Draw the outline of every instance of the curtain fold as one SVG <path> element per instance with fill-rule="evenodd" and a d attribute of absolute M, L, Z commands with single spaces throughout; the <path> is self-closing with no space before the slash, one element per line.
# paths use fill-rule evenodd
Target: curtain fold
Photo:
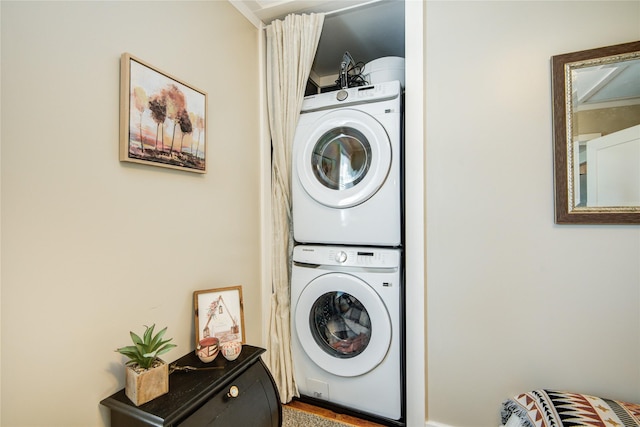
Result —
<path fill-rule="evenodd" d="M 267 28 L 267 104 L 272 146 L 271 202 L 272 210 L 272 285 L 271 308 L 269 322 L 269 338 L 267 344 L 267 363 L 277 385 L 282 403 L 289 403 L 294 396 L 299 396 L 293 373 L 293 364 L 291 350 L 290 307 L 290 261 L 293 247 L 291 205 L 291 159 L 292 145 L 306 85 L 315 55 L 324 20 L 324 14 L 295 15 L 287 15 L 284 20 L 275 20 Z"/>

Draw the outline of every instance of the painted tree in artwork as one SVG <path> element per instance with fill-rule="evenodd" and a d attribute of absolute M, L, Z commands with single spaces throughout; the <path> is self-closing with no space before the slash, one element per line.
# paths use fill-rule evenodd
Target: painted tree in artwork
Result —
<path fill-rule="evenodd" d="M 194 129 L 198 129 L 197 115 L 193 112 L 189 112 L 189 117 L 191 122 Z M 191 154 L 195 155 L 194 145 L 196 144 L 196 139 L 192 137 L 192 141 L 190 149 Z"/>
<path fill-rule="evenodd" d="M 181 132 L 180 152 L 184 151 L 183 150 L 183 145 L 184 135 L 192 133 L 193 129 L 192 123 L 190 119 L 189 113 L 184 109 L 179 112 L 178 117 L 178 121 L 180 126 Z"/>
<path fill-rule="evenodd" d="M 174 122 L 170 152 L 172 153 L 174 145 L 176 127 L 179 125 L 179 115 L 181 111 L 186 109 L 186 100 L 184 95 L 180 89 L 174 84 L 170 84 L 167 89 L 163 89 L 162 92 L 166 99 L 167 105 L 167 117 Z"/>
<path fill-rule="evenodd" d="M 158 147 L 158 134 L 161 128 L 162 130 L 162 137 L 161 142 L 162 146 L 162 150 L 164 150 L 164 146 L 163 142 L 164 136 L 164 129 L 163 125 L 166 119 L 167 113 L 167 106 L 166 99 L 160 94 L 156 94 L 151 97 L 149 101 L 149 108 L 153 119 L 157 124 L 155 145 L 156 151 Z"/>
<path fill-rule="evenodd" d="M 201 134 L 204 129 L 204 119 L 200 116 L 193 113 L 189 113 L 190 118 L 194 128 L 198 130 L 198 135 L 197 139 L 193 138 L 191 150 L 195 157 L 199 156 L 198 155 L 199 149 L 200 144 Z"/>
<path fill-rule="evenodd" d="M 142 116 L 148 105 L 148 97 L 144 89 L 138 86 L 136 86 L 133 91 L 133 95 L 134 107 L 139 113 L 140 117 L 139 128 L 141 148 L 144 154 L 144 139 L 142 129 Z"/>

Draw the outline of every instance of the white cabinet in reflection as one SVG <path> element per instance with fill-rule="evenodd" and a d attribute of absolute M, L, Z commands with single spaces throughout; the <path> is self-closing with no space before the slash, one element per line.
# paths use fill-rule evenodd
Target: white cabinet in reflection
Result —
<path fill-rule="evenodd" d="M 586 159 L 587 171 L 587 206 L 609 207 L 620 206 L 640 206 L 640 124 L 608 135 L 591 140 L 586 143 L 587 151 Z"/>

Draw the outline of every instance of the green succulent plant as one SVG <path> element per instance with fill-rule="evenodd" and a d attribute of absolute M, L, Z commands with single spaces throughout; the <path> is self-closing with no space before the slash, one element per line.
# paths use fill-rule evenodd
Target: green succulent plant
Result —
<path fill-rule="evenodd" d="M 167 340 L 162 340 L 167 328 L 166 327 L 153 336 L 155 324 L 150 327 L 145 325 L 146 329 L 142 338 L 131 331 L 130 335 L 134 345 L 122 347 L 115 350 L 124 355 L 130 359 L 125 364 L 129 366 L 137 365 L 141 368 L 146 369 L 150 368 L 156 358 L 161 355 L 166 353 L 177 345 L 170 344 L 171 338 Z"/>

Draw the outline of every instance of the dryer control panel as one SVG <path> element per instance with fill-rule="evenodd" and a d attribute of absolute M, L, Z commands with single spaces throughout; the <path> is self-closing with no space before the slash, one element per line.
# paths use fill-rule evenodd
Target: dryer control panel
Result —
<path fill-rule="evenodd" d="M 318 94 L 310 95 L 304 98 L 301 109 L 302 113 L 352 105 L 398 99 L 401 93 L 400 81 L 391 81 L 367 86 L 356 87 Z"/>
<path fill-rule="evenodd" d="M 293 261 L 299 263 L 330 266 L 344 266 L 374 268 L 396 268 L 400 267 L 400 261 L 401 249 L 390 249 L 359 247 L 333 246 L 317 246 L 299 245 L 294 248 Z"/>

